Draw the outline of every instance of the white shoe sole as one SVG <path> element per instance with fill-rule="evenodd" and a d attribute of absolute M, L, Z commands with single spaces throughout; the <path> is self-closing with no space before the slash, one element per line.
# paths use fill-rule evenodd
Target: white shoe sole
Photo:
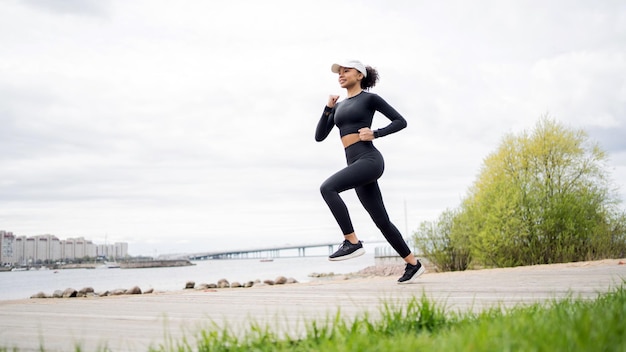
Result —
<path fill-rule="evenodd" d="M 421 275 L 427 271 L 423 265 L 418 270 L 413 276 L 413 277 L 406 281 L 402 282 L 398 282 L 398 284 L 410 284 L 415 283 L 417 278 Z"/>
<path fill-rule="evenodd" d="M 364 248 L 360 248 L 355 251 L 347 255 L 345 255 L 340 257 L 330 258 L 329 256 L 329 261 L 340 261 L 350 259 L 361 256 L 361 255 L 365 254 L 365 252 Z"/>

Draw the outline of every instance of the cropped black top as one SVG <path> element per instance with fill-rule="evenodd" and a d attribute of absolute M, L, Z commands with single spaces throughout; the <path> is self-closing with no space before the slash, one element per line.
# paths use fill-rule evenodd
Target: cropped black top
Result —
<path fill-rule="evenodd" d="M 335 125 L 339 128 L 340 136 L 342 137 L 348 134 L 357 133 L 359 129 L 366 127 L 371 128 L 374 113 L 378 111 L 391 120 L 390 124 L 375 131 L 375 137 L 381 137 L 399 131 L 407 126 L 406 120 L 391 106 L 386 101 L 376 94 L 363 91 L 355 96 L 346 99 L 338 103 L 332 108 L 326 106 L 322 115 L 317 125 L 315 136 L 316 141 L 323 141 L 329 134 L 332 129 Z"/>

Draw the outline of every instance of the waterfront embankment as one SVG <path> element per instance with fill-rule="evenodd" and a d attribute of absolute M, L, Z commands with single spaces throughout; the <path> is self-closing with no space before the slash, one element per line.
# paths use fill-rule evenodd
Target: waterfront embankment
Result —
<path fill-rule="evenodd" d="M 68 299 L 37 299 L 0 301 L 0 342 L 7 348 L 17 347 L 21 350 L 38 350 L 41 345 L 48 351 L 74 350 L 78 344 L 84 350 L 106 349 L 117 351 L 147 351 L 149 346 L 166 344 L 170 341 L 194 340 L 201 329 L 223 329 L 226 325 L 235 332 L 248 329 L 253 322 L 270 326 L 277 331 L 295 334 L 303 331 L 305 321 L 324 320 L 341 309 L 341 316 L 349 319 L 368 311 L 374 319 L 384 301 L 401 302 L 412 297 L 423 295 L 446 306 L 448 311 L 476 311 L 495 306 L 507 307 L 572 296 L 591 299 L 620 285 L 626 277 L 626 266 L 623 259 L 498 269 L 473 270 L 462 272 L 426 273 L 414 285 L 396 285 L 395 276 L 373 276 L 361 277 L 346 275 L 339 280 L 324 279 L 290 285 L 272 286 L 268 285 L 239 288 L 170 291 L 146 295 L 133 295 Z"/>

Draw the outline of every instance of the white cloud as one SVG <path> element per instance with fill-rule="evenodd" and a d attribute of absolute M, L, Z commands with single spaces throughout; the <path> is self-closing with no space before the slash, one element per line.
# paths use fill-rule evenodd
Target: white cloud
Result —
<path fill-rule="evenodd" d="M 59 15 L 98 16 L 102 16 L 108 13 L 110 2 L 106 0 L 22 0 L 23 3 L 37 10 L 41 10 Z"/>
<path fill-rule="evenodd" d="M 611 127 L 616 127 L 624 124 L 626 113 L 626 80 L 623 75 L 619 75 L 618 72 L 626 72 L 626 56 L 623 52 L 619 53 L 593 52 L 570 52 L 565 54 L 539 61 L 533 68 L 531 72 L 532 81 L 531 86 L 532 91 L 531 100 L 538 105 L 544 105 L 553 114 L 567 118 L 572 123 L 588 126 Z"/>
<path fill-rule="evenodd" d="M 62 237 L 83 235 L 98 241 L 129 240 L 131 253 L 178 252 L 199 247 L 234 247 L 340 239 L 340 233 L 318 192 L 319 184 L 345 163 L 336 131 L 323 143 L 313 142 L 314 127 L 329 93 L 345 95 L 328 69 L 335 59 L 358 58 L 378 68 L 382 78 L 375 90 L 408 118 L 410 128 L 376 142 L 386 158 L 387 168 L 381 184 L 390 216 L 403 231 L 416 229 L 420 221 L 435 219 L 443 209 L 456 207 L 475 177 L 484 157 L 496 148 L 504 134 L 530 128 L 546 112 L 570 125 L 585 128 L 608 149 L 619 185 L 624 168 L 623 141 L 626 5 L 614 0 L 596 4 L 583 1 L 531 2 L 444 2 L 320 1 L 316 2 L 190 1 L 172 3 L 162 1 L 4 2 L 0 7 L 0 157 L 2 207 L 0 228 L 22 235 L 49 233 Z M 360 236 L 382 238 L 352 194 L 345 194 Z M 386 120 L 380 116 L 374 123 L 381 126 Z"/>

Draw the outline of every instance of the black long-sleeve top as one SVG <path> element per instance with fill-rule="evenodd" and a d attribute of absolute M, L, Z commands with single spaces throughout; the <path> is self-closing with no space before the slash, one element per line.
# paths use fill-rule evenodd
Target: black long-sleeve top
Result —
<path fill-rule="evenodd" d="M 363 91 L 354 97 L 348 98 L 338 103 L 332 108 L 326 106 L 322 115 L 317 125 L 315 136 L 316 141 L 323 141 L 327 137 L 335 124 L 339 129 L 341 137 L 353 133 L 358 133 L 358 130 L 365 127 L 371 128 L 374 113 L 378 111 L 391 120 L 390 124 L 375 131 L 375 137 L 382 137 L 400 130 L 407 126 L 406 120 L 390 105 L 382 98 L 376 94 Z"/>

